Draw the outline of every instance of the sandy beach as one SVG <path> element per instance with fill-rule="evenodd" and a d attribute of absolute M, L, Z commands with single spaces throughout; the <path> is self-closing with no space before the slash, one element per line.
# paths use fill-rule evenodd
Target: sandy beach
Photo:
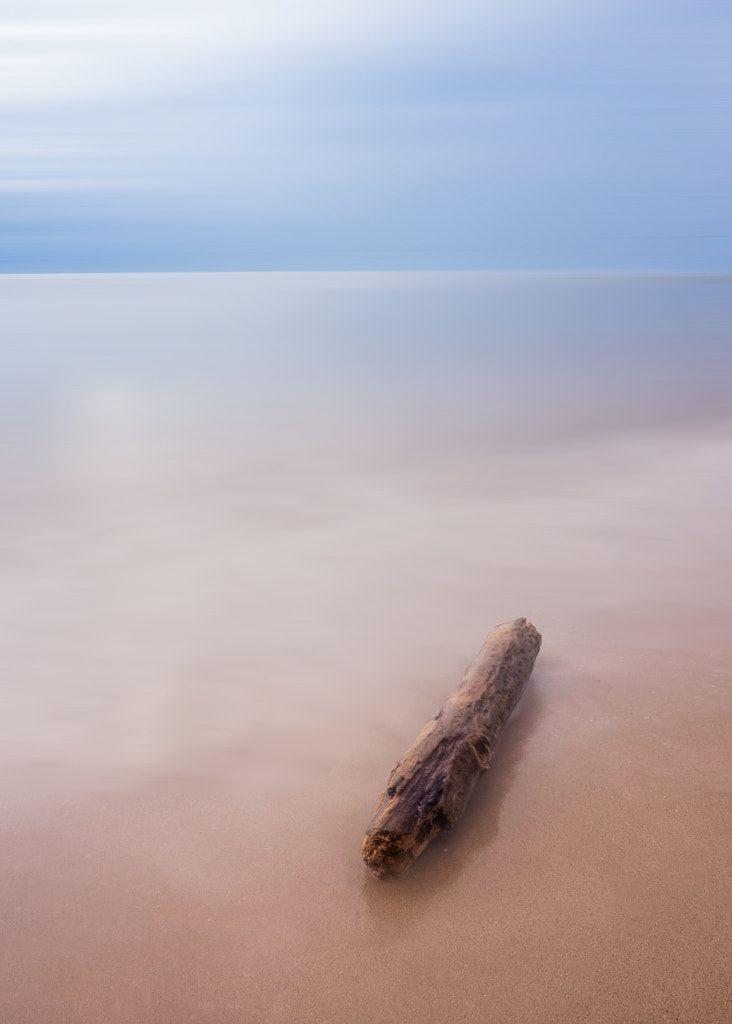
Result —
<path fill-rule="evenodd" d="M 192 1024 L 230 1022 L 318 1024 L 654 1024 L 664 1022 L 727 1024 L 732 1018 L 732 636 L 729 628 L 732 431 L 720 403 L 721 345 L 708 323 L 666 373 L 653 371 L 653 351 L 618 359 L 633 368 L 633 386 L 616 388 L 607 363 L 580 364 L 566 352 L 566 372 L 603 385 L 552 391 L 543 368 L 509 362 L 484 386 L 468 345 L 445 356 L 468 369 L 445 380 L 439 360 L 411 370 L 411 348 L 383 386 L 316 353 L 304 361 L 319 368 L 300 395 L 296 353 L 250 384 L 254 371 L 221 359 L 206 382 L 162 354 L 169 336 L 183 337 L 190 310 L 165 334 L 170 284 L 144 281 L 146 311 L 161 348 L 91 356 L 94 328 L 81 285 L 40 296 L 63 350 L 14 371 L 14 404 L 4 412 L 2 541 L 3 709 L 0 719 L 0 1019 L 6 1024 Z M 528 616 L 544 636 L 536 668 L 459 829 L 433 843 L 399 882 L 375 881 L 360 860 L 363 831 L 395 761 L 455 686 L 491 627 Z M 110 323 L 132 283 L 101 284 L 93 308 Z M 16 324 L 29 324 L 38 299 L 27 280 L 16 285 Z M 294 323 L 313 296 L 304 286 L 292 301 Z M 231 379 L 246 381 L 246 401 L 230 403 Z M 247 322 L 260 329 L 264 314 L 250 303 Z M 645 310 L 635 327 L 652 333 Z"/>

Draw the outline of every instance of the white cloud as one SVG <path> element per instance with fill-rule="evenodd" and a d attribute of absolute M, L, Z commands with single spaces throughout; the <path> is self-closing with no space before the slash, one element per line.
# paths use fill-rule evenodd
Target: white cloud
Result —
<path fill-rule="evenodd" d="M 445 238 L 461 235 L 477 248 L 505 222 L 507 238 L 544 230 L 553 239 L 576 223 L 576 238 L 589 236 L 584 212 L 614 201 L 626 219 L 607 218 L 614 223 L 639 223 L 637 196 L 672 197 L 669 221 L 686 216 L 687 196 L 709 196 L 710 210 L 729 162 L 722 135 L 727 16 L 701 18 L 677 11 L 675 20 L 654 0 L 558 0 L 238 0 L 128 0 L 121 19 L 118 0 L 6 0 L 0 26 L 0 198 L 13 217 L 74 216 L 89 192 L 92 219 L 103 207 L 106 226 L 129 219 L 131 232 L 163 215 L 172 223 L 217 223 L 225 231 L 253 223 L 252 236 L 288 235 L 293 222 L 311 228 L 329 217 L 334 234 L 373 230 L 406 238 L 414 226 L 423 249 L 431 244 L 422 226 L 441 219 Z"/>
<path fill-rule="evenodd" d="M 36 4 L 34 17 L 6 17 L 0 24 L 0 70 L 3 105 L 58 104 L 131 97 L 171 89 L 211 76 L 215 80 L 224 68 L 236 68 L 238 75 L 290 73 L 299 66 L 317 62 L 328 54 L 341 60 L 349 50 L 398 53 L 426 45 L 441 44 L 474 31 L 498 40 L 519 30 L 542 31 L 561 11 L 573 8 L 580 0 L 520 0 L 480 3 L 470 0 L 421 0 L 373 0 L 345 3 L 340 0 L 273 0 L 238 3 L 216 0 L 206 3 L 132 0 L 125 5 L 125 18 L 118 17 L 118 3 L 63 3 L 61 16 L 58 2 Z"/>

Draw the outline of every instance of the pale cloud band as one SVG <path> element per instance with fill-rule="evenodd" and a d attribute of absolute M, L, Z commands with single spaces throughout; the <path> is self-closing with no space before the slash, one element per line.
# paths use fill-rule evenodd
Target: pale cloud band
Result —
<path fill-rule="evenodd" d="M 3 205 L 16 197 L 2 241 L 4 269 L 32 264 L 35 256 L 16 257 L 34 231 L 62 252 L 77 217 L 90 223 L 100 216 L 95 195 L 110 194 L 104 218 L 112 241 L 116 225 L 140 224 L 140 249 L 147 226 L 160 239 L 170 227 L 197 253 L 205 236 L 227 266 L 263 258 L 310 265 L 354 261 L 358 265 L 584 265 L 727 266 L 728 260 L 721 214 L 730 160 L 724 97 L 729 89 L 730 14 L 712 5 L 556 1 L 496 3 L 397 0 L 246 3 L 134 0 L 120 19 L 118 4 L 94 2 L 37 3 L 30 18 L 24 4 L 10 5 L 0 25 L 0 114 L 5 148 L 0 183 Z"/>

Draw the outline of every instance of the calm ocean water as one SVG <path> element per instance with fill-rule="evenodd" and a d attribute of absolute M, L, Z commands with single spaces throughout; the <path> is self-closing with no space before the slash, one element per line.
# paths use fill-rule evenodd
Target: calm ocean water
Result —
<path fill-rule="evenodd" d="M 190 416 L 198 400 L 208 400 L 264 431 L 340 433 L 367 443 L 387 426 L 398 441 L 461 435 L 469 444 L 517 430 L 521 435 L 589 422 L 607 422 L 614 427 L 725 413 L 730 358 L 731 278 L 727 276 L 318 273 L 314 274 L 249 274 L 4 276 L 0 281 L 3 316 L 2 417 L 41 420 L 57 433 L 95 396 L 116 393 L 118 405 L 148 397 L 164 410 L 181 401 Z"/>
<path fill-rule="evenodd" d="M 391 709 L 431 710 L 496 622 L 527 614 L 559 647 L 585 630 L 612 646 L 600 622 L 627 625 L 645 608 L 644 628 L 657 644 L 728 600 L 730 481 L 730 278 L 725 276 L 425 274 L 197 274 L 0 277 L 3 340 L 1 382 L 3 695 L 0 746 L 8 764 L 157 767 L 231 747 L 258 757 L 274 731 L 303 771 L 302 729 L 335 758 L 369 746 L 379 698 L 388 693 Z M 309 770 L 319 770 L 309 743 Z"/>

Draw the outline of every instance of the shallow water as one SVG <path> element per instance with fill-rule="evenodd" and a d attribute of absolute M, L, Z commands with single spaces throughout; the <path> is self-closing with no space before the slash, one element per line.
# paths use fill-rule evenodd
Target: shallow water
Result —
<path fill-rule="evenodd" d="M 3 1020 L 218 1021 L 520 1021 L 728 1019 L 730 934 L 730 537 L 732 436 L 728 409 L 730 281 L 728 277 L 509 275 L 224 274 L 3 277 L 2 536 L 3 708 L 0 717 L 4 850 Z M 527 615 L 545 636 L 536 670 L 462 827 L 429 850 L 398 886 L 366 878 L 358 855 L 362 833 L 391 766 L 452 688 L 493 624 Z"/>

